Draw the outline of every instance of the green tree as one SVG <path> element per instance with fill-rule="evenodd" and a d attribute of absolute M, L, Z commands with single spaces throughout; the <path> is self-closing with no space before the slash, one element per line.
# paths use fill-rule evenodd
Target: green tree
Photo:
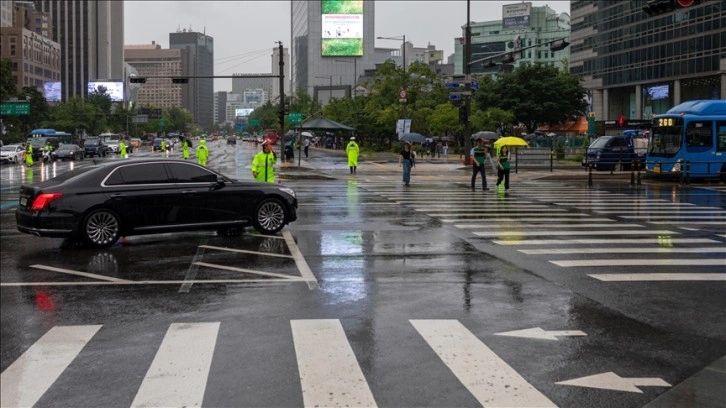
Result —
<path fill-rule="evenodd" d="M 80 96 L 73 96 L 68 101 L 59 104 L 51 108 L 50 113 L 50 119 L 46 121 L 44 127 L 48 127 L 73 133 L 77 138 L 78 143 L 83 134 L 92 135 L 97 135 L 107 130 L 106 121 L 106 114 L 99 109 L 96 105 L 89 103 Z"/>
<path fill-rule="evenodd" d="M 164 110 L 162 115 L 164 119 L 165 123 L 161 130 L 167 132 L 185 132 L 188 125 L 190 130 L 193 123 L 193 117 L 190 112 L 182 108 L 175 107 L 171 107 Z"/>
<path fill-rule="evenodd" d="M 17 95 L 17 90 L 16 83 L 13 76 L 12 69 L 12 61 L 7 58 L 2 58 L 0 61 L 0 100 L 6 100 Z"/>
<path fill-rule="evenodd" d="M 542 124 L 554 124 L 572 118 L 577 118 L 585 113 L 586 103 L 583 98 L 586 92 L 581 83 L 581 79 L 555 67 L 539 64 L 533 65 L 525 64 L 515 69 L 510 73 L 505 72 L 499 73 L 494 81 L 480 86 L 481 92 L 476 92 L 475 96 L 477 104 L 484 107 L 497 107 L 513 113 L 516 121 L 525 125 L 528 132 L 532 132 Z"/>
<path fill-rule="evenodd" d="M 24 134 L 26 134 L 32 130 L 41 127 L 42 123 L 50 117 L 50 108 L 43 94 L 34 87 L 23 87 L 21 92 L 18 94 L 18 98 L 21 99 L 29 100 L 30 104 L 30 115 L 17 116 L 22 126 Z"/>

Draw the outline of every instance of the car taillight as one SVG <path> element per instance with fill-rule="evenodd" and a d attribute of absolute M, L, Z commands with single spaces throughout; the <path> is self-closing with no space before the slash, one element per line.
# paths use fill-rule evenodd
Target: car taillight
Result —
<path fill-rule="evenodd" d="M 52 201 L 62 197 L 62 193 L 43 193 L 35 198 L 31 207 L 31 211 L 41 211 L 45 209 Z"/>

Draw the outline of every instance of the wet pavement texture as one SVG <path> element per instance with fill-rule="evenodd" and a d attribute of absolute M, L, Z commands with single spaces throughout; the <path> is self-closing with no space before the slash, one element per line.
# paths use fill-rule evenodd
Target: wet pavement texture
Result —
<path fill-rule="evenodd" d="M 237 237 L 220 237 L 208 232 L 131 237 L 107 250 L 93 250 L 56 239 L 38 238 L 16 232 L 12 204 L 18 182 L 37 181 L 68 169 L 70 162 L 29 170 L 19 166 L 2 166 L 0 361 L 2 406 L 29 404 L 53 407 L 206 405 L 227 406 L 377 405 L 382 406 L 491 406 L 632 407 L 653 406 L 722 406 L 726 399 L 723 364 L 704 369 L 726 355 L 726 189 L 723 184 L 707 183 L 684 187 L 671 183 L 650 183 L 634 189 L 623 176 L 588 187 L 581 171 L 569 178 L 549 180 L 545 171 L 513 174 L 510 193 L 468 191 L 470 172 L 455 161 L 419 164 L 410 188 L 403 187 L 395 160 L 362 161 L 356 177 L 350 176 L 341 155 L 312 149 L 307 166 L 283 165 L 281 182 L 296 189 L 299 199 L 298 220 L 273 238 L 248 233 Z M 210 166 L 230 176 L 251 180 L 248 166 L 255 149 L 253 144 L 228 145 L 212 141 Z M 45 343 L 46 337 L 67 326 L 74 330 L 100 325 L 81 341 L 75 331 L 55 339 L 74 338 L 80 349 L 70 357 Z M 41 376 L 28 358 L 40 344 L 59 355 L 41 357 Z M 612 274 L 628 280 L 600 280 Z"/>

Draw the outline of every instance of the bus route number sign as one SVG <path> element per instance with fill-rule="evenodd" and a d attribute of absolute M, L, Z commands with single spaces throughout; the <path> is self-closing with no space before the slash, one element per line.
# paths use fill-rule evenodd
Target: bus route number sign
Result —
<path fill-rule="evenodd" d="M 672 118 L 658 118 L 657 121 L 657 126 L 662 127 L 671 127 L 675 125 L 675 120 Z"/>

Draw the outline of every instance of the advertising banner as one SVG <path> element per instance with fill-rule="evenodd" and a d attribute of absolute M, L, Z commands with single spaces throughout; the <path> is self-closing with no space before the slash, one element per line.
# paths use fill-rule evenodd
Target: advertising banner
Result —
<path fill-rule="evenodd" d="M 504 29 L 509 29 L 530 28 L 530 23 L 531 3 L 527 2 L 505 5 L 504 4 L 502 15 L 503 16 L 502 23 Z"/>
<path fill-rule="evenodd" d="M 106 94 L 110 97 L 112 102 L 124 102 L 124 85 L 123 81 L 95 80 L 97 81 L 89 81 L 87 85 L 87 91 L 89 95 L 95 93 Z"/>
<path fill-rule="evenodd" d="M 363 0 L 321 0 L 322 21 L 321 40 L 321 55 L 338 57 L 341 56 L 363 56 Z"/>

